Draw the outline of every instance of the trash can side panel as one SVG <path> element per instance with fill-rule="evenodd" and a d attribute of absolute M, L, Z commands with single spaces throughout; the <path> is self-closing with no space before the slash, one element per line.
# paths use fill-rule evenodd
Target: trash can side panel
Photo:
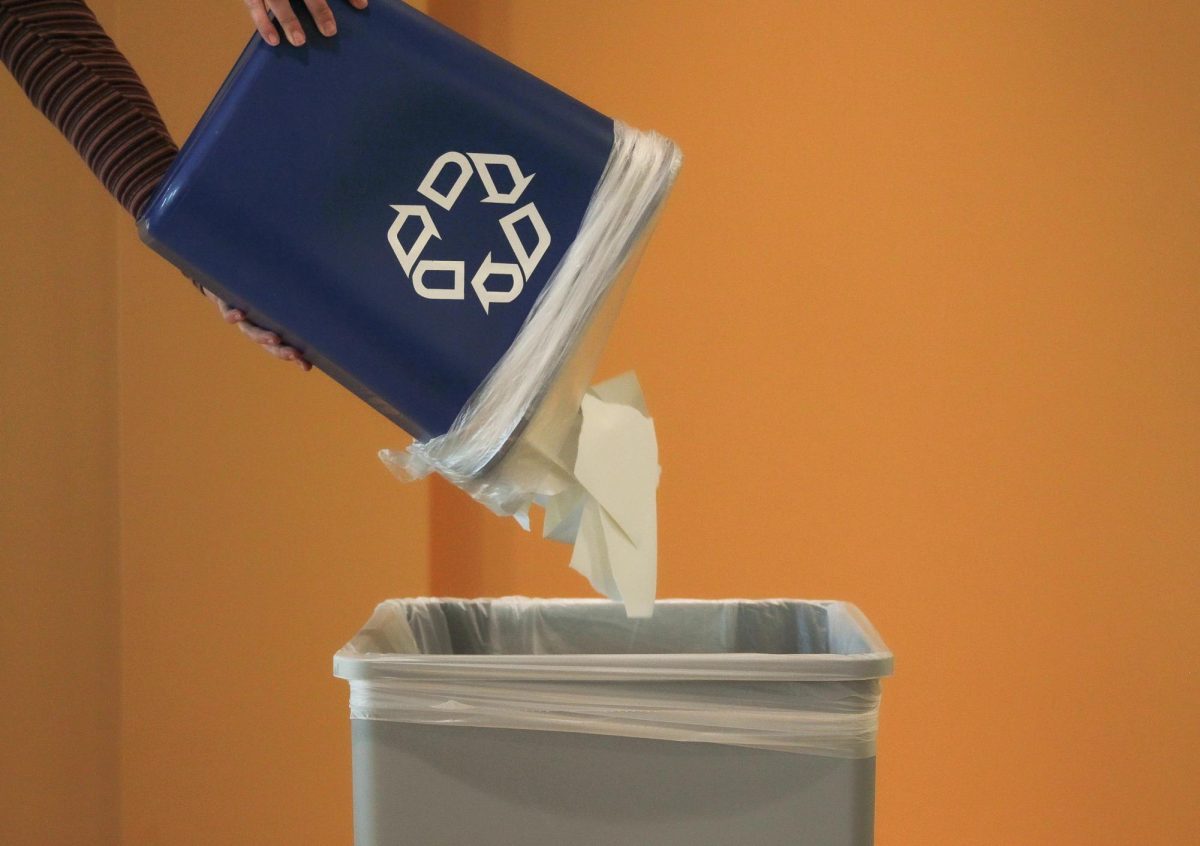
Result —
<path fill-rule="evenodd" d="M 871 846 L 873 825 L 874 759 L 841 759 L 742 749 L 723 745 L 640 740 L 561 733 L 419 725 L 353 720 L 356 846 L 397 846 L 409 843 L 454 843 L 485 842 L 499 846 L 549 846 L 567 842 L 581 846 L 635 842 L 669 846 L 724 846 L 736 842 L 787 843 L 799 846 Z"/>

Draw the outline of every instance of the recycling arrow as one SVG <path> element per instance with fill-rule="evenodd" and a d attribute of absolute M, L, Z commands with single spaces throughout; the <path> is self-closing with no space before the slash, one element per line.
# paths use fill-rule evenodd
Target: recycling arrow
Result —
<path fill-rule="evenodd" d="M 523 291 L 524 281 L 521 270 L 517 264 L 492 261 L 492 255 L 489 251 L 472 279 L 471 284 L 485 312 L 489 313 L 490 304 L 512 302 Z M 494 291 L 486 286 L 487 280 L 494 275 L 504 275 L 511 278 L 512 284 L 510 290 Z"/>
<path fill-rule="evenodd" d="M 480 202 L 513 204 L 518 200 L 536 174 L 523 175 L 514 157 L 506 154 L 469 153 L 470 159 L 473 163 L 488 195 Z M 508 169 L 514 184 L 512 189 L 505 193 L 499 192 L 491 172 L 491 166 L 503 166 Z"/>
<path fill-rule="evenodd" d="M 499 222 L 526 278 L 531 276 L 550 244 L 551 236 L 535 205 L 530 203 L 501 218 Z M 523 219 L 528 219 L 537 237 L 537 242 L 532 251 L 527 251 L 516 230 L 516 223 Z"/>
<path fill-rule="evenodd" d="M 472 167 L 466 156 L 461 153 L 451 151 L 444 154 L 438 158 L 430 168 L 419 187 L 418 192 L 446 210 L 450 210 L 472 176 Z M 448 193 L 443 194 L 436 189 L 434 185 L 447 165 L 456 165 L 460 170 L 455 182 Z"/>
<path fill-rule="evenodd" d="M 441 238 L 433 222 L 427 207 L 418 205 L 394 205 L 390 207 L 398 213 L 388 232 L 388 240 L 397 258 L 407 275 L 411 275 L 413 266 L 431 238 Z M 419 217 L 423 224 L 422 230 L 415 240 L 411 248 L 406 250 L 399 240 L 399 234 L 406 221 L 413 216 Z"/>

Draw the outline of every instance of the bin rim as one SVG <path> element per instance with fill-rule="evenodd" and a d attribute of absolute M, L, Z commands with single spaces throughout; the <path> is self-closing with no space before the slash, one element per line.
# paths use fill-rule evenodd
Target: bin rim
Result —
<path fill-rule="evenodd" d="M 783 598 L 733 599 L 659 599 L 656 604 L 686 604 L 783 603 L 818 606 L 845 614 L 845 621 L 868 647 L 865 651 L 844 653 L 790 654 L 740 652 L 735 653 L 531 654 L 468 655 L 385 653 L 367 651 L 359 646 L 364 633 L 411 602 L 443 602 L 488 603 L 514 601 L 530 603 L 596 605 L 615 604 L 605 599 L 543 599 L 519 597 L 468 599 L 446 597 L 387 600 L 379 604 L 363 629 L 334 655 L 334 675 L 347 681 L 398 678 L 417 679 L 507 680 L 581 682 L 727 681 L 732 682 L 866 681 L 891 676 L 895 665 L 892 653 L 868 619 L 853 603 L 837 600 L 804 600 Z"/>

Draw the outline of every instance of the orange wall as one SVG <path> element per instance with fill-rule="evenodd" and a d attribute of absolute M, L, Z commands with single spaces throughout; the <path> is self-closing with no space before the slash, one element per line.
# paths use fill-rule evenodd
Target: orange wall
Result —
<path fill-rule="evenodd" d="M 967 3 L 497 2 L 445 3 L 434 8 L 509 58 L 606 112 L 674 136 L 685 150 L 685 166 L 606 355 L 601 377 L 636 366 L 658 426 L 664 469 L 660 498 L 661 594 L 668 596 L 802 596 L 852 599 L 871 616 L 897 655 L 897 676 L 886 685 L 880 747 L 878 834 L 880 844 L 1185 844 L 1199 828 L 1197 699 L 1200 412 L 1200 206 L 1195 189 L 1200 173 L 1200 7 L 1193 3 Z M 570 553 L 483 512 L 449 487 L 434 487 L 433 588 L 446 594 L 587 594 L 587 585 L 565 567 Z"/>
<path fill-rule="evenodd" d="M 118 697 L 116 371 L 116 207 L 50 123 L 30 107 L 20 89 L 0 66 L 0 829 L 0 843 L 15 846 L 117 846 Z M 99 15 L 111 21 L 116 3 L 106 0 L 94 4 Z"/>
<path fill-rule="evenodd" d="M 377 462 L 376 449 L 408 443 L 404 434 L 326 377 L 274 361 L 220 321 L 214 310 L 177 271 L 139 244 L 133 226 L 120 227 L 119 355 L 122 534 L 122 825 L 125 844 L 321 844 L 351 842 L 350 757 L 346 684 L 331 677 L 331 654 L 357 630 L 376 602 L 388 596 L 427 593 L 428 494 L 426 484 L 401 485 Z M 185 138 L 253 31 L 241 3 L 125 3 L 121 5 L 120 41 L 154 94 L 176 139 Z"/>

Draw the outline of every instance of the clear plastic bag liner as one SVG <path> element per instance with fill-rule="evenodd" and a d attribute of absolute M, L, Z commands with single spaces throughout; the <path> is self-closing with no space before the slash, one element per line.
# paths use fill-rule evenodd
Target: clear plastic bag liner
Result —
<path fill-rule="evenodd" d="M 652 618 L 627 619 L 620 604 L 601 600 L 536 600 L 508 598 L 496 600 L 411 599 L 383 602 L 361 632 L 335 656 L 335 675 L 351 681 L 351 718 L 413 723 L 560 731 L 686 742 L 715 743 L 795 753 L 850 758 L 873 756 L 882 677 L 891 674 L 892 656 L 864 617 L 852 605 L 838 602 L 661 600 Z"/>
<path fill-rule="evenodd" d="M 613 149 L 573 242 L 541 292 L 516 339 L 446 433 L 411 445 L 405 450 L 382 450 L 379 457 L 401 479 L 418 479 L 435 471 L 499 514 L 515 514 L 527 508 L 535 496 L 554 492 L 554 456 L 576 425 L 580 404 L 652 226 L 680 166 L 682 156 L 675 144 L 657 133 L 638 131 L 615 120 Z"/>

